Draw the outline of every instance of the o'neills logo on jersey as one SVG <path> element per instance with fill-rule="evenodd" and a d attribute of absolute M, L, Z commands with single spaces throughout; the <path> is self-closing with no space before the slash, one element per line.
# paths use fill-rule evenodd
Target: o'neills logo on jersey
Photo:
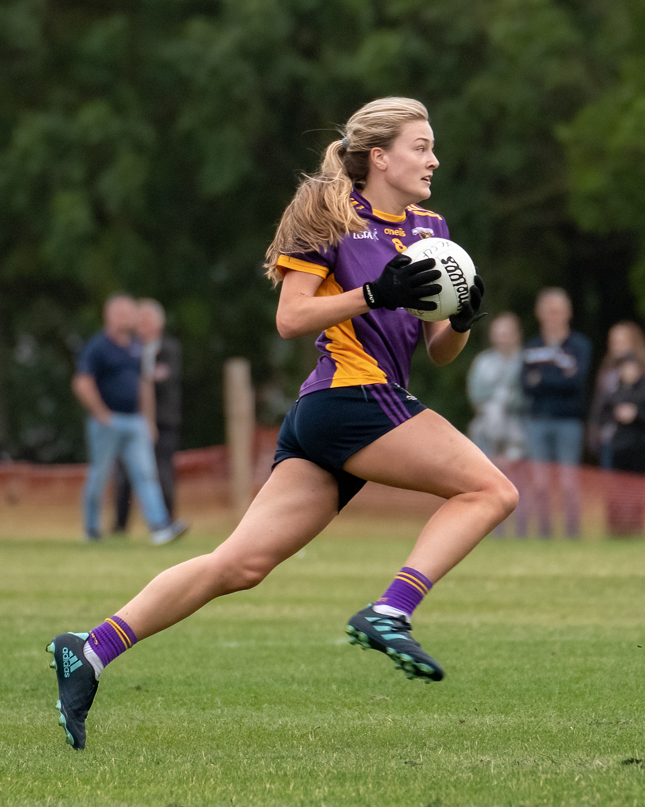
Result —
<path fill-rule="evenodd" d="M 445 268 L 450 280 L 457 295 L 460 310 L 469 300 L 469 287 L 464 275 L 463 271 L 454 257 L 449 256 L 440 260 Z"/>
<path fill-rule="evenodd" d="M 385 228 L 383 232 L 387 235 L 394 236 L 401 236 L 405 237 L 406 236 L 406 232 L 402 229 L 401 228 L 397 229 Z"/>
<path fill-rule="evenodd" d="M 372 240 L 379 240 L 376 230 L 367 230 L 360 232 L 353 232 L 352 235 L 353 238 L 359 240 L 363 240 L 367 239 Z"/>
<path fill-rule="evenodd" d="M 417 227 L 412 230 L 412 234 L 421 236 L 423 238 L 429 238 L 434 237 L 434 231 L 432 228 L 422 227 Z"/>

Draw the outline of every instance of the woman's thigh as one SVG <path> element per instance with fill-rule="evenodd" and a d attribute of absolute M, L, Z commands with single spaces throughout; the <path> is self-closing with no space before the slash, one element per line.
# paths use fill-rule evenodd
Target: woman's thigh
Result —
<path fill-rule="evenodd" d="M 349 458 L 344 465 L 343 469 L 364 479 L 396 487 L 427 492 L 446 498 L 462 493 L 477 491 L 497 482 L 506 482 L 505 477 L 482 452 L 479 448 L 441 416 L 431 410 L 425 410 L 381 437 Z"/>
<path fill-rule="evenodd" d="M 338 512 L 338 486 L 334 476 L 310 461 L 298 458 L 290 458 L 279 463 L 252 503 L 237 527 L 228 539 L 214 551 L 220 560 L 226 558 L 235 563 L 240 562 L 257 566 L 259 570 L 267 571 L 297 552 L 314 538 L 331 522 Z"/>

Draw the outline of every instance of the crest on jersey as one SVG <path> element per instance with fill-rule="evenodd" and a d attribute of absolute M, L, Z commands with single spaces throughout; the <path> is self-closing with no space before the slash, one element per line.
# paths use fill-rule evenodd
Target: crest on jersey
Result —
<path fill-rule="evenodd" d="M 434 229 L 427 227 L 417 227 L 412 230 L 413 235 L 417 235 L 423 238 L 429 238 L 434 237 Z"/>

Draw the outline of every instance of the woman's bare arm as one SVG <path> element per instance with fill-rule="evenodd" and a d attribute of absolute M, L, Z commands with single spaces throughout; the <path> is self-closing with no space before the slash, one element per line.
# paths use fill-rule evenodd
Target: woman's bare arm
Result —
<path fill-rule="evenodd" d="M 459 333 L 452 329 L 449 320 L 437 322 L 423 322 L 423 330 L 427 353 L 434 364 L 440 366 L 451 363 L 463 349 L 468 340 L 470 331 Z"/>
<path fill-rule="evenodd" d="M 317 333 L 352 318 L 368 312 L 370 310 L 364 298 L 362 288 L 328 296 L 315 296 L 322 281 L 321 277 L 301 271 L 288 270 L 283 280 L 276 319 L 278 331 L 283 338 L 289 339 L 310 333 Z"/>

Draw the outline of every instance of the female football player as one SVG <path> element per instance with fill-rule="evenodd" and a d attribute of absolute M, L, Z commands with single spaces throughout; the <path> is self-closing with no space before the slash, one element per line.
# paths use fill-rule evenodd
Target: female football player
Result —
<path fill-rule="evenodd" d="M 480 309 L 483 285 L 478 277 L 470 290 L 470 304 L 444 322 L 423 323 L 404 310 L 408 307 L 433 311 L 434 303 L 420 299 L 438 293 L 443 275 L 432 259 L 412 263 L 400 253 L 419 238 L 449 235 L 443 218 L 417 205 L 430 197 L 433 172 L 439 167 L 426 108 L 415 100 L 389 97 L 369 103 L 351 117 L 340 137 L 327 148 L 319 173 L 304 179 L 284 214 L 267 256 L 268 276 L 282 285 L 277 314 L 278 333 L 287 339 L 310 333 L 318 334 L 319 361 L 281 427 L 272 474 L 231 536 L 211 554 L 189 560 L 160 574 L 118 612 L 87 634 L 62 633 L 49 644 L 58 678 L 60 721 L 73 748 L 85 747 L 85 720 L 104 667 L 132 645 L 186 618 L 216 597 L 258 585 L 276 566 L 312 541 L 368 480 L 400 488 L 429 492 L 447 500 L 427 522 L 403 568 L 380 598 L 353 616 L 346 627 L 350 641 L 388 654 L 408 676 L 440 681 L 444 672 L 410 635 L 412 613 L 430 589 L 516 507 L 517 493 L 512 484 L 464 435 L 406 391 L 412 353 L 422 335 L 429 358 L 439 366 L 453 361 L 463 348 Z"/>

